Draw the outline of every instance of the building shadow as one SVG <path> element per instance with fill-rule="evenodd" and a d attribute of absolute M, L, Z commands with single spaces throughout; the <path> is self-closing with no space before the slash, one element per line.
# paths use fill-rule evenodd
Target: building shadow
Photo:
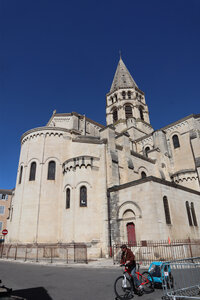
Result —
<path fill-rule="evenodd" d="M 17 290 L 13 291 L 12 294 L 14 296 L 21 297 L 27 300 L 53 300 L 53 298 L 51 298 L 45 288 L 41 287 L 37 287 L 35 288 L 31 288 L 27 289 Z"/>

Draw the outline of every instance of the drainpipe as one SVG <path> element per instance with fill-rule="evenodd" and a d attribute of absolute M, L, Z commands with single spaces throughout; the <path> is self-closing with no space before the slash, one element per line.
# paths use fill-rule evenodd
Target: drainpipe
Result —
<path fill-rule="evenodd" d="M 110 251 L 109 254 L 111 258 L 112 256 L 112 246 L 111 231 L 110 212 L 110 192 L 111 191 L 107 190 L 107 198 L 108 214 L 108 235 L 109 247 Z"/>

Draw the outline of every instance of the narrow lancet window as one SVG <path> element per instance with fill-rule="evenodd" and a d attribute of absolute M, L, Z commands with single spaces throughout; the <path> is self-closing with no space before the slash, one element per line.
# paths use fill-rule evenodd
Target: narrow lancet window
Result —
<path fill-rule="evenodd" d="M 71 189 L 67 188 L 66 193 L 66 209 L 70 208 L 70 190 Z"/>
<path fill-rule="evenodd" d="M 19 181 L 18 183 L 21 184 L 22 177 L 23 171 L 23 166 L 20 167 Z"/>
<path fill-rule="evenodd" d="M 80 206 L 82 207 L 86 207 L 87 205 L 87 188 L 85 186 L 81 186 L 80 191 Z"/>
<path fill-rule="evenodd" d="M 148 152 L 150 151 L 150 147 L 146 147 L 145 150 L 145 156 L 148 157 Z"/>
<path fill-rule="evenodd" d="M 194 226 L 198 226 L 197 222 L 196 215 L 194 207 L 194 203 L 192 201 L 191 204 L 191 212 L 193 220 L 193 222 Z"/>
<path fill-rule="evenodd" d="M 163 199 L 164 210 L 165 212 L 166 224 L 169 224 L 167 225 L 171 224 L 171 221 L 169 207 L 168 200 L 166 196 L 164 196 Z"/>
<path fill-rule="evenodd" d="M 143 171 L 141 173 L 141 177 L 142 179 L 147 177 L 146 173 Z"/>
<path fill-rule="evenodd" d="M 113 111 L 113 120 L 115 123 L 118 119 L 118 113 L 116 107 Z"/>
<path fill-rule="evenodd" d="M 140 117 L 140 119 L 144 120 L 143 108 L 141 107 L 139 107 Z"/>
<path fill-rule="evenodd" d="M 131 105 L 126 105 L 125 107 L 125 111 L 126 119 L 133 117 L 132 110 L 132 109 Z"/>
<path fill-rule="evenodd" d="M 175 149 L 180 147 L 179 139 L 177 135 L 173 135 L 172 139 L 174 148 Z"/>
<path fill-rule="evenodd" d="M 36 172 L 36 162 L 32 162 L 31 165 L 30 170 L 29 181 L 34 181 L 35 180 Z"/>
<path fill-rule="evenodd" d="M 190 202 L 186 201 L 186 209 L 188 217 L 188 221 L 190 226 L 193 226 L 192 221 L 190 210 L 189 203 Z"/>
<path fill-rule="evenodd" d="M 50 161 L 48 165 L 48 174 L 47 179 L 50 180 L 55 180 L 55 177 L 56 165 L 55 161 Z"/>

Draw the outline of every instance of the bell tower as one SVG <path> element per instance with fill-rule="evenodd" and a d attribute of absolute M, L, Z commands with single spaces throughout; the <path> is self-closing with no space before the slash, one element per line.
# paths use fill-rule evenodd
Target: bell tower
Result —
<path fill-rule="evenodd" d="M 153 130 L 150 124 L 148 106 L 146 105 L 144 92 L 141 91 L 132 77 L 124 63 L 121 56 L 114 76 L 110 91 L 106 96 L 106 119 L 107 125 L 113 125 L 118 133 L 128 132 L 132 138 L 137 138 L 143 136 L 152 132 Z"/>

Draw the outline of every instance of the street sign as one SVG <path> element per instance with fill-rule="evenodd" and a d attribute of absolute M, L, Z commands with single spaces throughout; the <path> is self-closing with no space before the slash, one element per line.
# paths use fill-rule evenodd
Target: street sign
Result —
<path fill-rule="evenodd" d="M 5 235 L 9 234 L 8 233 L 8 231 L 9 230 L 6 229 L 2 230 L 2 234 Z"/>

